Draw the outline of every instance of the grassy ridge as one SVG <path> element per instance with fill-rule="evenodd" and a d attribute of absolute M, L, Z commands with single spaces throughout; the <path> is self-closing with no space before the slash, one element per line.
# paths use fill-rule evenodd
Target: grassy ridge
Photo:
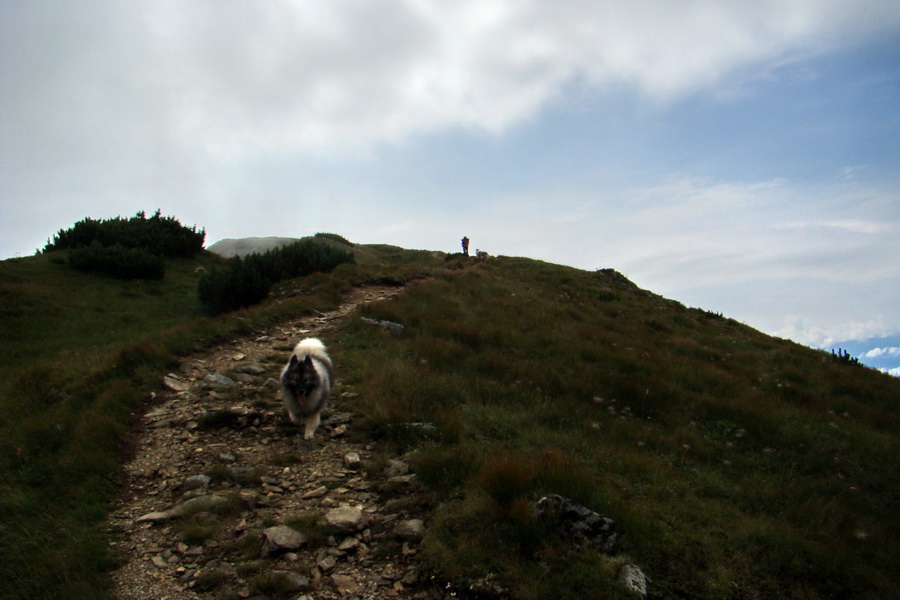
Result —
<path fill-rule="evenodd" d="M 164 281 L 122 281 L 98 275 L 79 273 L 67 265 L 64 251 L 0 262 L 0 329 L 5 333 L 0 351 L 0 599 L 108 598 L 105 574 L 115 563 L 102 528 L 133 414 L 160 384 L 162 375 L 182 356 L 237 335 L 256 331 L 274 322 L 310 311 L 334 309 L 350 286 L 372 280 L 406 281 L 444 267 L 444 260 L 433 257 L 401 265 L 402 250 L 360 247 L 361 265 L 343 265 L 328 275 L 315 273 L 298 282 L 287 282 L 262 306 L 214 319 L 204 317 L 197 295 L 198 268 L 219 265 L 223 260 L 206 252 L 195 259 L 177 259 L 169 263 Z"/>
<path fill-rule="evenodd" d="M 263 306 L 217 319 L 202 318 L 196 294 L 197 268 L 220 261 L 212 255 L 171 263 L 162 282 L 125 282 L 73 272 L 55 253 L 0 263 L 0 326 L 7 336 L 0 357 L 0 598 L 106 598 L 103 572 L 115 564 L 96 525 L 102 521 L 132 413 L 179 356 L 304 311 L 334 307 L 346 289 L 361 282 L 410 283 L 404 295 L 363 309 L 365 316 L 404 323 L 407 332 L 398 338 L 349 318 L 328 342 L 345 384 L 357 387 L 370 433 L 391 448 L 412 452 L 417 473 L 436 499 L 422 560 L 450 582 L 490 581 L 520 598 L 626 597 L 616 582 L 618 563 L 572 548 L 535 520 L 528 503 L 546 492 L 563 494 L 617 520 L 624 534 L 621 551 L 649 574 L 653 598 L 884 598 L 897 588 L 900 471 L 897 467 L 900 384 L 896 379 L 760 333 L 721 316 L 687 308 L 640 290 L 614 272 L 587 272 L 530 260 L 501 258 L 481 264 L 388 246 L 353 246 L 358 263 L 283 284 Z M 407 423 L 434 423 L 433 430 Z"/>
<path fill-rule="evenodd" d="M 616 597 L 615 564 L 571 549 L 534 521 L 527 502 L 547 493 L 561 493 L 619 521 L 624 533 L 621 549 L 650 575 L 654 598 L 886 598 L 896 589 L 900 522 L 895 510 L 900 480 L 898 449 L 900 382 L 883 374 L 839 361 L 826 354 L 772 338 L 720 316 L 686 308 L 635 288 L 612 273 L 592 273 L 521 259 L 500 259 L 477 268 L 417 285 L 395 301 L 366 308 L 368 316 L 402 322 L 410 333 L 397 340 L 349 323 L 339 353 L 360 375 L 366 412 L 376 434 L 415 454 L 419 477 L 433 488 L 439 503 L 425 549 L 428 563 L 451 581 L 496 579 L 519 598 Z M 438 428 L 427 433 L 402 423 L 431 422 Z"/>

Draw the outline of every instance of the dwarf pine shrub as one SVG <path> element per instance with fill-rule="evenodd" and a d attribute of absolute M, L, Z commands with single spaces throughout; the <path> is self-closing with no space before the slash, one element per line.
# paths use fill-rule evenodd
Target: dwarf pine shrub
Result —
<path fill-rule="evenodd" d="M 76 223 L 70 228 L 57 232 L 44 248 L 45 252 L 56 250 L 82 248 L 97 244 L 103 247 L 141 248 L 153 255 L 167 257 L 192 257 L 204 248 L 205 230 L 184 226 L 173 216 L 163 217 L 158 209 L 149 219 L 143 211 L 130 218 L 96 219 L 86 218 Z"/>
<path fill-rule="evenodd" d="M 207 273 L 199 280 L 198 291 L 200 302 L 210 313 L 219 314 L 257 304 L 267 297 L 273 284 L 283 280 L 308 275 L 314 272 L 329 272 L 340 264 L 354 261 L 353 253 L 309 240 L 303 240 L 260 254 L 252 254 L 245 257 L 235 257 L 229 260 L 225 267 Z"/>
<path fill-rule="evenodd" d="M 69 262 L 72 267 L 81 271 L 102 273 L 120 279 L 142 279 L 159 280 L 165 277 L 165 262 L 161 256 L 155 255 L 145 248 L 133 247 L 128 247 L 118 244 L 111 246 L 104 246 L 96 240 L 89 245 L 72 249 L 69 253 Z"/>

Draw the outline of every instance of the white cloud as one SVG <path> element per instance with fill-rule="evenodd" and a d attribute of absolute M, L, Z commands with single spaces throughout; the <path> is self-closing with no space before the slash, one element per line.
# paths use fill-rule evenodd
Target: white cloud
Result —
<path fill-rule="evenodd" d="M 872 359 L 883 358 L 900 357 L 900 347 L 886 347 L 884 348 L 875 348 L 868 351 L 863 354 L 863 357 Z"/>
<path fill-rule="evenodd" d="M 863 2 L 780 0 L 718 2 L 651 0 L 630 3 L 592 0 L 502 2 L 417 0 L 356 2 L 348 0 L 219 3 L 210 1 L 149 0 L 135 2 L 5 8 L 3 80 L 17 82 L 4 93 L 4 110 L 14 110 L 13 121 L 44 132 L 32 145 L 65 153 L 67 144 L 101 145 L 116 153 L 123 148 L 164 160 L 162 147 L 209 154 L 221 160 L 298 151 L 315 153 L 366 149 L 379 142 L 398 142 L 412 135 L 461 126 L 497 133 L 531 118 L 572 83 L 597 91 L 625 85 L 658 102 L 710 85 L 737 68 L 828 48 L 844 37 L 900 24 L 900 4 L 885 0 Z"/>
<path fill-rule="evenodd" d="M 849 340 L 865 340 L 888 335 L 900 331 L 900 321 L 880 315 L 866 320 L 855 321 L 851 319 L 838 322 L 828 320 L 826 315 L 814 315 L 813 320 L 808 317 L 789 316 L 784 319 L 781 327 L 772 332 L 776 335 L 815 347 L 824 348 L 829 348 Z M 867 311 L 864 306 L 862 310 L 844 314 L 850 316 L 863 314 Z"/>

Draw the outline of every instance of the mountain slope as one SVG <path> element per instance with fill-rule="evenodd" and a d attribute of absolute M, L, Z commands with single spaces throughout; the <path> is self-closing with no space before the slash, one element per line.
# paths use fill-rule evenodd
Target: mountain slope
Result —
<path fill-rule="evenodd" d="M 404 323 L 409 333 L 400 339 L 378 337 L 357 325 L 350 330 L 355 344 L 369 340 L 362 357 L 364 411 L 377 431 L 404 450 L 415 448 L 417 474 L 436 492 L 440 502 L 425 547 L 429 564 L 449 580 L 494 580 L 518 597 L 577 598 L 611 588 L 610 562 L 566 544 L 531 516 L 528 503 L 545 494 L 562 494 L 620 523 L 621 554 L 642 567 L 652 581 L 652 598 L 786 598 L 883 597 L 895 590 L 900 520 L 889 507 L 896 502 L 900 470 L 888 457 L 898 455 L 900 385 L 894 378 L 764 334 L 722 316 L 688 308 L 635 287 L 614 271 L 586 272 L 524 259 L 500 259 L 417 286 L 393 301 L 365 309 L 367 316 Z M 407 421 L 435 424 L 429 440 L 405 439 L 398 428 Z"/>
<path fill-rule="evenodd" d="M 263 335 L 275 322 L 336 305 L 344 291 L 365 280 L 406 284 L 405 292 L 339 322 L 326 339 L 343 385 L 359 397 L 341 406 L 359 414 L 359 428 L 384 459 L 403 453 L 432 499 L 425 540 L 417 555 L 423 567 L 461 591 L 475 584 L 522 598 L 627 597 L 616 582 L 622 561 L 634 562 L 650 577 L 652 598 L 888 598 L 900 583 L 896 571 L 900 525 L 895 509 L 900 480 L 897 464 L 900 380 L 760 332 L 719 315 L 691 309 L 638 288 L 613 270 L 589 272 L 522 258 L 498 258 L 483 262 L 385 246 L 365 246 L 358 264 L 284 284 L 265 305 L 216 320 L 198 319 L 191 308 L 162 327 L 138 318 L 149 297 L 175 311 L 194 266 L 187 262 L 172 283 L 114 282 L 72 273 L 51 255 L 0 262 L 0 290 L 5 300 L 2 326 L 20 329 L 3 356 L 6 379 L 0 416 L 2 469 L 0 570 L 10 598 L 47 597 L 76 585 L 84 597 L 102 597 L 103 539 L 94 531 L 108 499 L 119 442 L 128 437 L 129 416 L 184 355 L 241 334 Z M 531 502 L 555 492 L 617 521 L 622 537 L 612 558 L 574 547 L 533 515 Z M 403 324 L 400 337 L 360 321 L 356 315 Z M 52 348 L 34 367 L 41 346 L 29 341 L 29 326 Z M 92 336 L 80 336 L 75 325 L 85 314 L 93 314 Z M 59 529 L 70 532 L 71 543 L 51 542 Z"/>

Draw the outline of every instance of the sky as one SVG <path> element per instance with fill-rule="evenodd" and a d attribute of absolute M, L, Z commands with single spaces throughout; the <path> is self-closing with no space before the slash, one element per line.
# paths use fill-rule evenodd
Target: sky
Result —
<path fill-rule="evenodd" d="M 462 236 L 490 254 L 524 256 L 585 269 L 614 268 L 642 287 L 692 306 L 724 314 L 771 334 L 816 347 L 851 347 L 871 365 L 900 374 L 900 4 L 895 0 L 365 0 L 134 0 L 0 1 L 0 258 L 31 255 L 55 233 L 85 217 L 108 218 L 158 210 L 207 231 L 207 245 L 224 238 L 337 233 L 353 241 L 457 252 Z"/>

